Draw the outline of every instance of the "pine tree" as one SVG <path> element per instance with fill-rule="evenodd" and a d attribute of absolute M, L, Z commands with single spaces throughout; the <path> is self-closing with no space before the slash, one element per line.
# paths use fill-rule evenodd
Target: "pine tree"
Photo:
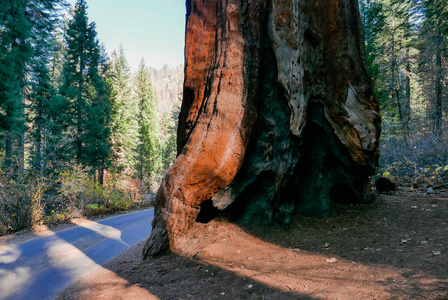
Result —
<path fill-rule="evenodd" d="M 139 129 L 138 144 L 136 148 L 137 156 L 137 162 L 136 167 L 139 179 L 144 181 L 144 178 L 151 178 L 160 172 L 161 166 L 161 160 L 160 141 L 158 136 L 159 130 L 157 107 L 157 105 L 152 88 L 148 69 L 145 65 L 144 60 L 142 60 L 139 66 L 135 80 L 135 90 L 136 96 L 139 106 L 138 121 Z"/>
<path fill-rule="evenodd" d="M 33 58 L 30 63 L 29 80 L 29 88 L 30 92 L 27 97 L 29 101 L 28 120 L 30 123 L 30 139 L 31 149 L 29 154 L 31 166 L 42 173 L 47 168 L 47 163 L 51 158 L 52 149 L 54 145 L 50 141 L 54 124 L 53 119 L 50 114 L 50 107 L 56 96 L 56 92 L 54 76 L 55 70 L 55 58 L 59 50 L 57 39 L 57 30 L 59 30 L 60 16 L 58 5 L 63 5 L 63 2 L 59 1 L 47 1 L 41 2 L 37 1 L 32 7 L 35 16 L 39 16 L 33 20 L 33 29 L 31 34 L 33 50 Z"/>
<path fill-rule="evenodd" d="M 31 85 L 31 93 L 29 96 L 31 103 L 31 113 L 29 118 L 32 124 L 31 131 L 31 137 L 33 146 L 31 150 L 31 165 L 36 169 L 42 172 L 44 171 L 46 167 L 47 150 L 49 140 L 48 139 L 51 129 L 51 122 L 49 116 L 49 107 L 56 94 L 55 88 L 52 85 L 48 67 L 46 61 L 47 56 L 41 55 L 36 58 L 36 62 L 33 66 L 33 81 Z"/>
<path fill-rule="evenodd" d="M 89 57 L 90 65 L 87 84 L 89 86 L 87 98 L 88 99 L 85 124 L 86 124 L 86 129 L 83 136 L 84 150 L 82 154 L 82 162 L 86 165 L 92 167 L 97 176 L 95 177 L 99 184 L 103 184 L 104 178 L 104 171 L 107 166 L 110 153 L 110 105 L 107 88 L 104 80 L 106 71 L 104 63 L 107 59 L 98 44 L 95 48 L 101 51 L 93 51 Z"/>
<path fill-rule="evenodd" d="M 427 17 L 434 27 L 438 29 L 442 35 L 448 36 L 448 3 L 444 0 L 427 0 L 423 2 L 426 9 Z"/>
<path fill-rule="evenodd" d="M 106 87 L 103 79 L 100 75 L 102 65 L 101 48 L 98 42 L 94 23 L 89 23 L 87 15 L 87 5 L 85 0 L 77 0 L 73 14 L 73 19 L 69 22 L 66 35 L 67 49 L 66 61 L 62 70 L 63 82 L 60 91 L 62 96 L 59 106 L 62 110 L 60 121 L 67 134 L 74 132 L 75 140 L 68 149 L 68 157 L 93 168 L 94 172 L 100 174 L 98 180 L 101 184 L 103 171 L 110 151 L 109 138 L 109 122 L 110 106 Z"/>
<path fill-rule="evenodd" d="M 138 123 L 135 116 L 138 114 L 138 105 L 132 93 L 131 80 L 131 74 L 129 65 L 126 59 L 123 46 L 121 46 L 118 53 L 114 51 L 110 64 L 110 68 L 107 75 L 107 79 L 109 90 L 109 95 L 111 103 L 111 132 L 112 156 L 111 158 L 113 166 L 115 172 L 121 173 L 131 166 L 135 166 L 135 147 L 137 143 L 138 127 Z"/>
<path fill-rule="evenodd" d="M 19 0 L 17 1 L 2 1 L 2 6 L 0 12 L 0 108 L 0 131 L 5 142 L 4 146 L 6 158 L 6 167 L 10 166 L 15 155 L 21 162 L 23 159 L 23 140 L 26 127 L 25 122 L 23 96 L 23 89 L 26 83 L 25 77 L 26 71 L 26 65 L 31 57 L 32 49 L 29 40 L 31 33 L 32 25 L 27 14 L 27 7 L 28 1 Z M 19 165 L 23 164 L 19 161 Z"/>
<path fill-rule="evenodd" d="M 376 95 L 381 105 L 383 118 L 383 131 L 387 136 L 401 134 L 406 142 L 409 134 L 412 113 L 411 108 L 412 97 L 417 93 L 412 90 L 412 78 L 416 78 L 415 47 L 419 29 L 416 24 L 419 17 L 419 8 L 418 1 L 412 0 L 361 0 L 360 7 L 363 25 L 365 33 L 366 49 L 368 67 L 374 81 Z"/>
<path fill-rule="evenodd" d="M 381 1 L 369 0 L 360 0 L 360 11 L 364 34 L 365 42 L 365 47 L 367 66 L 370 74 L 374 82 L 378 81 L 380 77 L 379 62 L 379 58 L 381 55 L 380 35 L 385 31 L 385 16 L 384 7 Z"/>
<path fill-rule="evenodd" d="M 416 24 L 419 17 L 419 3 L 415 0 L 393 1 L 395 9 L 394 16 L 394 21 L 396 24 L 394 31 L 396 35 L 396 41 L 397 45 L 396 52 L 396 83 L 395 94 L 396 104 L 398 109 L 402 132 L 406 141 L 408 140 L 410 131 L 410 123 L 412 114 L 411 107 L 412 98 L 411 83 L 411 78 L 414 77 L 416 66 L 414 57 L 416 50 L 416 42 L 419 29 Z"/>
<path fill-rule="evenodd" d="M 162 165 L 164 170 L 168 170 L 174 162 L 176 158 L 177 154 L 177 145 L 176 141 L 177 133 L 178 120 L 180 109 L 180 103 L 174 101 L 173 105 L 172 110 L 167 110 L 163 115 L 161 121 L 161 131 L 160 135 L 161 145 L 161 149 Z"/>
<path fill-rule="evenodd" d="M 428 106 L 427 113 L 430 120 L 432 120 L 432 130 L 435 135 L 441 136 L 443 129 L 443 116 L 446 104 L 444 99 L 448 93 L 445 82 L 448 78 L 448 67 L 446 63 L 448 59 L 448 32 L 446 32 L 446 20 L 441 17 L 447 14 L 447 7 L 443 5 L 444 1 L 431 0 L 429 1 L 423 1 L 424 19 L 420 35 L 420 41 L 419 45 L 420 49 L 419 60 L 422 85 L 427 99 Z"/>
<path fill-rule="evenodd" d="M 4 146 L 7 158 L 7 164 L 10 164 L 13 156 L 17 157 L 19 169 L 23 169 L 24 163 L 26 120 L 27 111 L 25 106 L 29 104 L 26 99 L 29 95 L 29 88 L 30 82 L 39 77 L 32 74 L 36 72 L 36 65 L 41 58 L 43 46 L 48 40 L 48 34 L 59 20 L 58 8 L 65 4 L 65 0 L 19 0 L 17 1 L 1 1 L 0 6 L 0 113 L 2 117 L 0 121 L 0 130 L 5 142 Z"/>

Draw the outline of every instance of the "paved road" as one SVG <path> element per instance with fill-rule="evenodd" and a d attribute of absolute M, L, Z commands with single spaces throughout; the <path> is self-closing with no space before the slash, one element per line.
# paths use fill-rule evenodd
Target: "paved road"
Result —
<path fill-rule="evenodd" d="M 150 224 L 154 213 L 151 209 L 118 216 L 95 222 L 87 221 L 73 228 L 57 232 L 45 237 L 41 237 L 15 245 L 0 251 L 0 299 L 24 299 L 28 300 L 37 299 L 42 300 L 54 298 L 58 292 L 78 278 L 91 272 L 113 258 L 122 253 L 145 238 L 150 234 Z"/>

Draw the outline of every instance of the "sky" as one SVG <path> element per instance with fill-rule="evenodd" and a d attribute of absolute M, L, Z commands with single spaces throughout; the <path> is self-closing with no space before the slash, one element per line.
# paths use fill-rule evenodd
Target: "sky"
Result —
<path fill-rule="evenodd" d="M 88 7 L 87 11 L 89 22 L 95 22 L 99 41 L 105 45 L 107 51 L 110 55 L 113 50 L 118 50 L 123 43 L 124 51 L 132 71 L 136 71 L 142 58 L 144 58 L 146 65 L 159 69 L 166 64 L 173 67 L 184 63 L 185 14 L 185 0 L 87 0 Z M 73 6 L 76 0 L 67 0 Z"/>

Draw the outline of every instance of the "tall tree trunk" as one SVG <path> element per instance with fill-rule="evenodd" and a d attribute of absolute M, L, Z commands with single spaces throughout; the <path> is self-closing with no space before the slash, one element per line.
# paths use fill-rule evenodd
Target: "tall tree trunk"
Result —
<path fill-rule="evenodd" d="M 443 107 L 442 92 L 442 74 L 441 43 L 442 39 L 438 30 L 435 37 L 436 49 L 436 67 L 435 90 L 435 96 L 434 119 L 434 128 L 433 132 L 438 136 L 441 136 L 442 132 L 442 111 Z"/>
<path fill-rule="evenodd" d="M 138 167 L 139 171 L 139 175 L 140 183 L 144 182 L 143 181 L 143 165 L 144 163 L 143 158 L 143 154 L 140 154 L 139 161 L 139 165 Z"/>
<path fill-rule="evenodd" d="M 18 154 L 17 152 L 18 166 L 18 170 L 19 174 L 23 174 L 25 165 L 25 138 L 24 133 L 21 133 L 19 136 L 18 146 L 17 148 Z"/>
<path fill-rule="evenodd" d="M 34 141 L 36 149 L 34 161 L 35 167 L 37 167 L 40 173 L 42 174 L 43 172 L 43 166 L 42 162 L 43 158 L 43 128 L 42 124 L 43 118 L 41 111 L 42 107 L 40 102 L 39 105 L 38 116 L 36 119 L 38 120 L 36 126 L 36 135 L 35 133 L 36 140 Z"/>
<path fill-rule="evenodd" d="M 105 184 L 104 183 L 104 160 L 103 160 L 100 165 L 98 171 L 98 183 L 101 185 Z"/>
<path fill-rule="evenodd" d="M 79 162 L 81 160 L 82 156 L 82 130 L 83 132 L 82 123 L 82 118 L 81 109 L 80 105 L 78 105 L 77 118 L 77 131 L 76 150 L 76 158 Z"/>
<path fill-rule="evenodd" d="M 410 124 L 412 111 L 411 110 L 411 68 L 410 47 L 411 49 L 410 41 L 405 41 L 406 48 L 405 59 L 405 68 L 406 72 L 405 77 L 405 97 L 403 107 L 404 120 L 403 121 L 403 128 L 405 140 L 406 144 L 408 144 L 410 131 Z M 403 37 L 404 39 L 406 36 L 406 31 L 409 35 L 411 25 L 409 20 L 410 16 L 408 13 L 405 18 L 404 24 L 405 28 L 405 33 Z"/>
<path fill-rule="evenodd" d="M 398 112 L 398 116 L 401 124 L 404 124 L 404 116 L 402 107 L 400 99 L 400 83 L 397 77 L 398 73 L 398 66 L 396 52 L 397 51 L 396 46 L 396 34 L 395 23 L 393 20 L 392 24 L 393 28 L 392 33 L 392 37 L 391 41 L 392 45 L 391 53 L 392 51 L 391 60 L 391 87 L 390 89 L 392 101 L 394 101 L 396 105 Z"/>
<path fill-rule="evenodd" d="M 404 114 L 404 129 L 406 141 L 407 142 L 409 138 L 410 127 L 411 113 L 412 113 L 411 108 L 411 74 L 410 55 L 410 51 L 409 46 L 407 46 L 406 51 L 406 64 L 405 85 L 405 93 Z"/>
<path fill-rule="evenodd" d="M 80 69 L 78 74 L 79 76 L 79 89 L 77 97 L 77 121 L 76 119 L 77 125 L 77 134 L 78 136 L 76 142 L 76 157 L 79 162 L 82 157 L 82 153 L 83 149 L 82 144 L 83 136 L 82 138 L 83 132 L 83 110 L 84 106 L 83 103 L 84 75 L 83 76 L 85 65 L 83 55 L 84 50 L 81 48 Z"/>
<path fill-rule="evenodd" d="M 5 160 L 4 165 L 6 170 L 7 169 L 11 168 L 12 164 L 13 152 L 13 144 L 12 139 L 10 135 L 10 133 L 6 133 L 5 136 Z"/>
<path fill-rule="evenodd" d="M 311 1 L 275 0 L 269 1 L 217 0 L 211 1 L 187 0 L 187 12 L 184 95 L 178 129 L 178 158 L 163 180 L 156 197 L 153 230 L 144 248 L 144 257 L 156 255 L 176 245 L 176 236 L 185 232 L 197 221 L 209 221 L 218 211 L 225 210 L 251 224 L 276 223 L 288 226 L 295 213 L 324 216 L 330 215 L 332 202 L 359 203 L 371 200 L 368 176 L 374 171 L 378 157 L 378 140 L 380 132 L 380 120 L 378 104 L 373 95 L 372 84 L 367 74 L 357 0 Z"/>

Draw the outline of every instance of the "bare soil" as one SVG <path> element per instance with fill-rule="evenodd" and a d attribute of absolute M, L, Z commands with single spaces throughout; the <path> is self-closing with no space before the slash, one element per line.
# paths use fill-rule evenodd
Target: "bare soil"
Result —
<path fill-rule="evenodd" d="M 355 206 L 338 206 L 333 216 L 327 219 L 307 218 L 296 218 L 291 228 L 286 230 L 278 227 L 249 228 L 223 220 L 215 220 L 207 224 L 198 224 L 186 235 L 178 238 L 173 252 L 145 261 L 141 261 L 142 242 L 88 276 L 78 281 L 59 295 L 58 299 L 448 299 L 448 192 L 444 190 L 431 195 L 420 192 L 401 192 L 391 195 L 379 195 L 375 204 Z"/>

